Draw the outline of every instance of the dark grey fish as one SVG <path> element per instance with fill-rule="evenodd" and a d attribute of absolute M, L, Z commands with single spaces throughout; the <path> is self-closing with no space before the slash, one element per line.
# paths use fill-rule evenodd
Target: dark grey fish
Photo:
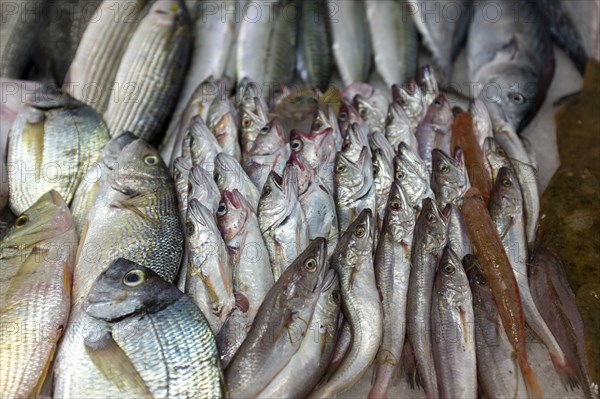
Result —
<path fill-rule="evenodd" d="M 300 17 L 297 41 L 297 47 L 296 68 L 303 80 L 308 86 L 317 87 L 322 90 L 326 89 L 330 79 L 333 65 L 333 57 L 331 49 L 332 40 L 329 22 L 329 11 L 326 0 L 310 0 L 301 2 Z"/>

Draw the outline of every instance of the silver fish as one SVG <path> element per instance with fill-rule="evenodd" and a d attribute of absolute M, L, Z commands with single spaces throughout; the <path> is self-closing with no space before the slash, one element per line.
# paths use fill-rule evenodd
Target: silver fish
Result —
<path fill-rule="evenodd" d="M 319 177 L 329 190 L 333 192 L 334 186 L 334 175 L 335 155 L 337 147 L 335 140 L 335 133 L 332 128 L 327 128 L 317 133 L 306 134 L 298 130 L 292 130 L 290 140 L 290 146 L 293 154 L 298 154 L 305 160 L 309 167 L 315 171 Z"/>
<path fill-rule="evenodd" d="M 186 132 L 182 150 L 182 156 L 187 160 L 191 161 L 193 166 L 201 165 L 206 171 L 213 172 L 216 156 L 223 151 L 217 140 L 201 118 L 198 115 L 193 117 Z"/>
<path fill-rule="evenodd" d="M 469 107 L 469 112 L 471 113 L 473 122 L 474 132 L 480 147 L 483 149 L 485 139 L 489 137 L 493 137 L 493 131 L 491 119 L 489 113 L 485 104 L 480 98 L 475 98 Z"/>
<path fill-rule="evenodd" d="M 207 117 L 207 126 L 216 138 L 224 152 L 234 157 L 238 162 L 241 161 L 241 149 L 239 143 L 238 131 L 239 129 L 237 112 L 229 99 L 217 96 L 211 105 Z"/>
<path fill-rule="evenodd" d="M 512 164 L 505 151 L 493 137 L 486 137 L 483 144 L 484 163 L 489 172 L 492 184 L 494 184 L 497 179 L 498 172 L 503 167 L 513 168 Z"/>
<path fill-rule="evenodd" d="M 369 127 L 371 132 L 383 132 L 385 128 L 386 113 L 386 109 L 380 109 L 374 104 L 364 97 L 358 94 L 354 97 L 353 102 L 354 106 L 363 120 L 364 120 Z"/>
<path fill-rule="evenodd" d="M 396 151 L 394 147 L 390 143 L 382 132 L 374 132 L 369 138 L 369 143 L 371 150 L 373 154 L 378 149 L 382 150 L 382 154 L 387 162 L 389 162 L 390 166 L 393 164 L 393 159 L 396 155 Z"/>
<path fill-rule="evenodd" d="M 416 132 L 417 127 L 427 111 L 429 104 L 425 105 L 425 99 L 420 87 L 414 80 L 410 80 L 404 85 L 400 86 L 396 84 L 392 86 L 392 96 L 394 101 L 398 103 L 408 116 L 411 123 L 411 128 L 413 132 Z"/>
<path fill-rule="evenodd" d="M 368 156 L 372 158 L 372 152 L 369 143 L 369 132 L 357 123 L 352 123 L 346 130 L 346 135 L 343 142 L 341 151 L 348 160 L 352 162 L 357 162 L 363 149 L 366 148 Z"/>
<path fill-rule="evenodd" d="M 386 212 L 386 208 L 391 187 L 394 180 L 394 171 L 392 161 L 388 160 L 381 149 L 378 149 L 373 152 L 373 184 L 375 188 L 376 207 L 373 211 L 377 213 L 378 230 L 382 229 L 384 216 Z"/>
<path fill-rule="evenodd" d="M 238 162 L 232 157 L 224 153 L 219 153 L 215 159 L 215 168 L 213 176 L 220 192 L 227 190 L 232 191 L 236 188 L 251 205 L 254 213 L 257 213 L 260 193 L 254 184 Z"/>
<path fill-rule="evenodd" d="M 188 190 L 188 202 L 194 199 L 207 208 L 212 214 L 216 214 L 219 205 L 220 191 L 212 175 L 199 165 L 190 168 Z"/>
<path fill-rule="evenodd" d="M 447 154 L 451 153 L 451 127 L 453 120 L 453 114 L 449 103 L 444 95 L 439 95 L 430 105 L 425 116 L 417 128 L 416 134 L 419 150 L 419 155 L 427 166 L 430 173 L 431 171 L 431 153 L 433 149 L 439 149 L 443 151 Z"/>
<path fill-rule="evenodd" d="M 460 147 L 457 147 L 452 157 L 447 155 L 442 151 L 435 148 L 432 152 L 432 172 L 430 185 L 434 194 L 438 206 L 442 208 L 449 203 L 456 205 L 462 204 L 462 199 L 467 190 L 470 188 L 470 184 L 465 163 L 464 155 Z"/>
<path fill-rule="evenodd" d="M 328 128 L 330 128 L 333 130 L 332 134 L 333 134 L 336 150 L 340 150 L 342 143 L 342 136 L 340 128 L 338 122 L 337 117 L 332 107 L 328 104 L 326 112 L 320 109 L 317 109 L 313 122 L 311 126 L 311 133 L 314 135 L 321 133 Z"/>
<path fill-rule="evenodd" d="M 423 199 L 428 198 L 435 198 L 429 184 L 429 175 L 426 166 L 417 153 L 412 151 L 405 143 L 401 143 L 398 149 L 398 155 L 394 159 L 394 176 L 396 181 L 401 185 L 403 190 L 407 196 L 408 200 L 412 207 L 420 209 Z"/>
<path fill-rule="evenodd" d="M 412 151 L 418 151 L 418 146 L 410 118 L 403 109 L 398 102 L 392 102 L 389 107 L 386 120 L 385 133 L 385 137 L 393 148 L 397 148 L 403 141 Z"/>

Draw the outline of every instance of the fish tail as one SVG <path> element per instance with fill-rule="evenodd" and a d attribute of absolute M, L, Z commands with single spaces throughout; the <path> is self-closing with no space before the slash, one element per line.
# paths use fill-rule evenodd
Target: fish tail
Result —
<path fill-rule="evenodd" d="M 579 385 L 579 381 L 576 373 L 573 367 L 568 363 L 566 359 L 562 358 L 550 353 L 550 357 L 556 372 L 557 372 L 565 389 L 570 388 L 571 390 Z"/>
<path fill-rule="evenodd" d="M 538 399 L 543 398 L 543 395 L 535 374 L 531 368 L 528 362 L 526 354 L 519 354 L 519 364 L 525 383 L 529 398 L 534 399 Z"/>
<path fill-rule="evenodd" d="M 388 396 L 388 390 L 393 381 L 393 377 L 395 369 L 394 365 L 389 363 L 384 363 L 378 365 L 375 371 L 375 380 L 370 390 L 368 395 L 368 399 L 386 399 Z"/>

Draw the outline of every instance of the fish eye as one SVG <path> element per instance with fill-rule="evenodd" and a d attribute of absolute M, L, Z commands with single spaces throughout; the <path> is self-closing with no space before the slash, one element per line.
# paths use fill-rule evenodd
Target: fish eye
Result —
<path fill-rule="evenodd" d="M 508 96 L 511 101 L 517 104 L 521 104 L 525 103 L 525 97 L 520 93 L 516 92 L 514 93 L 509 93 Z"/>
<path fill-rule="evenodd" d="M 480 273 L 478 275 L 477 273 L 476 279 L 477 283 L 483 286 L 487 284 L 487 282 L 484 276 Z"/>
<path fill-rule="evenodd" d="M 264 134 L 268 132 L 269 130 L 269 125 L 265 125 L 264 127 L 260 129 L 260 132 Z"/>
<path fill-rule="evenodd" d="M 512 182 L 508 179 L 506 178 L 502 180 L 502 185 L 506 187 L 510 187 L 512 184 Z"/>
<path fill-rule="evenodd" d="M 367 113 L 367 110 L 365 108 L 361 107 L 359 109 L 359 114 L 361 117 L 365 117 Z"/>
<path fill-rule="evenodd" d="M 224 216 L 227 212 L 227 207 L 225 203 L 223 202 L 221 202 L 218 207 L 217 212 L 217 216 L 220 217 Z"/>
<path fill-rule="evenodd" d="M 398 180 L 402 180 L 404 177 L 404 173 L 401 171 L 397 171 L 395 175 L 395 178 Z"/>
<path fill-rule="evenodd" d="M 377 165 L 373 165 L 373 176 L 376 177 L 379 175 L 379 167 Z"/>
<path fill-rule="evenodd" d="M 331 292 L 331 298 L 336 302 L 338 302 L 340 299 L 340 292 L 339 290 L 335 290 Z"/>
<path fill-rule="evenodd" d="M 139 269 L 134 269 L 130 271 L 123 277 L 123 283 L 128 286 L 130 287 L 134 287 L 138 286 L 143 283 L 147 280 L 147 276 L 145 272 Z"/>
<path fill-rule="evenodd" d="M 359 238 L 361 238 L 365 235 L 366 231 L 366 230 L 364 225 L 360 225 L 356 227 L 355 232 L 355 236 Z"/>
<path fill-rule="evenodd" d="M 506 156 L 506 154 L 503 148 L 498 148 L 497 150 L 497 154 L 501 156 Z"/>
<path fill-rule="evenodd" d="M 323 123 L 318 119 L 316 119 L 313 123 L 313 129 L 316 130 L 320 130 L 323 125 Z"/>
<path fill-rule="evenodd" d="M 441 163 L 443 164 L 440 164 L 439 169 L 440 172 L 446 173 L 449 169 L 448 165 L 444 164 L 446 163 Z"/>
<path fill-rule="evenodd" d="M 278 86 L 277 88 L 275 88 L 273 92 L 274 96 L 279 96 L 277 95 L 281 94 L 281 90 Z"/>
<path fill-rule="evenodd" d="M 433 103 L 434 103 L 435 106 L 439 108 L 440 107 L 442 106 L 442 102 L 438 99 L 436 98 Z"/>
<path fill-rule="evenodd" d="M 336 167 L 336 171 L 342 173 L 346 171 L 346 166 L 344 165 L 337 165 Z"/>
<path fill-rule="evenodd" d="M 221 178 L 221 176 L 219 172 L 215 170 L 214 174 L 213 175 L 213 179 L 218 183 Z"/>
<path fill-rule="evenodd" d="M 194 234 L 195 228 L 193 223 L 189 222 L 187 222 L 186 225 L 186 231 L 188 236 L 192 236 Z"/>
<path fill-rule="evenodd" d="M 386 126 L 388 126 L 392 124 L 394 120 L 394 118 L 391 112 L 389 112 L 386 119 Z"/>
<path fill-rule="evenodd" d="M 339 113 L 339 119 L 342 121 L 346 121 L 348 117 L 348 116 L 347 112 L 343 111 Z"/>
<path fill-rule="evenodd" d="M 158 163 L 158 159 L 156 155 L 146 155 L 148 156 L 144 157 L 144 163 L 147 165 L 152 166 L 157 164 Z"/>
<path fill-rule="evenodd" d="M 298 139 L 294 139 L 291 143 L 291 149 L 296 152 L 300 151 L 302 149 L 303 145 L 302 141 Z"/>
<path fill-rule="evenodd" d="M 270 194 L 272 191 L 272 189 L 270 185 L 265 185 L 263 189 L 262 195 L 263 197 L 266 196 L 270 195 Z"/>
<path fill-rule="evenodd" d="M 307 271 L 311 273 L 315 272 L 317 269 L 317 261 L 313 258 L 311 257 L 304 262 L 304 266 Z"/>
<path fill-rule="evenodd" d="M 18 228 L 22 227 L 28 223 L 29 219 L 30 218 L 26 215 L 21 215 L 15 220 L 14 225 L 17 229 Z"/>
<path fill-rule="evenodd" d="M 242 121 L 242 127 L 244 128 L 248 128 L 250 127 L 252 122 L 251 121 L 248 117 L 244 117 Z"/>
<path fill-rule="evenodd" d="M 397 199 L 393 199 L 390 204 L 391 209 L 396 210 L 400 210 L 401 208 L 401 204 L 399 200 Z"/>
<path fill-rule="evenodd" d="M 427 221 L 432 222 L 436 221 L 434 220 L 436 219 L 434 214 L 432 213 L 428 213 L 426 216 Z"/>
<path fill-rule="evenodd" d="M 448 263 L 449 264 L 444 265 L 443 270 L 444 273 L 449 275 L 454 273 L 455 269 L 456 268 L 452 265 Z"/>

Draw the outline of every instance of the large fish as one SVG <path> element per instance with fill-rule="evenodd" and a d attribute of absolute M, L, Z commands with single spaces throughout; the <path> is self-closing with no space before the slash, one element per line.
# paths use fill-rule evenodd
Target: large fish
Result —
<path fill-rule="evenodd" d="M 366 0 L 367 13 L 373 49 L 375 67 L 388 87 L 394 84 L 402 84 L 410 78 L 414 77 L 417 64 L 418 45 L 417 34 L 412 18 L 409 14 L 409 9 L 402 1 L 388 1 Z"/>
<path fill-rule="evenodd" d="M 474 338 L 475 321 L 472 300 L 472 296 L 468 280 L 460 260 L 451 248 L 447 246 L 444 251 L 436 273 L 433 291 L 432 306 L 432 341 L 440 398 L 477 398 L 477 383 L 476 350 Z"/>
<path fill-rule="evenodd" d="M 545 26 L 534 2 L 513 2 L 509 0 L 485 0 L 476 3 L 469 34 L 467 52 L 470 82 L 476 82 L 474 97 L 479 97 L 486 103 L 494 128 L 504 120 L 519 133 L 528 124 L 544 101 L 554 73 L 555 64 L 552 45 Z M 486 14 L 487 9 L 502 10 L 493 17 Z"/>
<path fill-rule="evenodd" d="M 317 238 L 306 249 L 284 272 L 268 293 L 245 340 L 225 371 L 228 391 L 232 398 L 241 398 L 254 397 L 268 385 L 272 380 L 285 366 L 300 347 L 309 327 L 308 323 L 313 314 L 320 294 L 320 290 L 327 266 L 326 241 L 322 238 Z"/>
<path fill-rule="evenodd" d="M 105 113 L 109 101 L 118 69 L 130 39 L 141 21 L 147 0 L 132 0 L 126 1 L 104 0 L 100 5 L 93 20 L 89 24 L 84 32 L 63 84 L 63 89 L 75 98 L 91 106 L 100 113 Z"/>
<path fill-rule="evenodd" d="M 0 389 L 4 397 L 17 398 L 33 397 L 38 394 L 51 365 L 57 343 L 68 320 L 71 295 L 71 281 L 77 245 L 75 226 L 67 205 L 56 191 L 50 191 L 38 199 L 35 203 L 17 218 L 0 243 L 0 260 L 2 264 L 2 276 L 0 288 L 2 322 L 5 327 L 0 345 L 0 360 L 3 366 L 0 370 Z"/>
<path fill-rule="evenodd" d="M 447 226 L 449 215 L 449 206 L 440 211 L 431 198 L 424 198 L 422 208 L 416 222 L 411 251 L 411 271 L 409 280 L 407 310 L 407 338 L 413 350 L 419 377 L 428 398 L 438 398 L 439 392 L 432 348 L 432 338 L 429 333 L 431 324 L 432 294 L 436 268 L 442 255 L 443 250 L 447 243 Z"/>
<path fill-rule="evenodd" d="M 146 397 L 205 397 L 218 398 L 225 397 L 223 376 L 214 337 L 204 316 L 188 297 L 152 270 L 142 265 L 119 257 L 95 281 L 83 305 L 86 314 L 95 320 L 106 322 L 106 330 L 98 332 L 96 336 L 85 338 L 85 349 L 95 366 L 127 396 Z M 135 331 L 135 339 L 131 334 Z"/>
<path fill-rule="evenodd" d="M 86 172 L 98 158 L 100 152 L 110 138 L 107 128 L 99 114 L 90 107 L 57 90 L 46 88 L 37 92 L 24 112 L 20 113 L 11 129 L 8 152 L 8 164 L 13 166 L 9 172 L 8 181 L 10 206 L 15 214 L 22 213 L 42 195 L 53 188 L 59 192 L 68 205 L 72 200 L 78 185 Z"/>
<path fill-rule="evenodd" d="M 368 398 L 385 398 L 393 382 L 393 377 L 400 363 L 401 352 L 405 338 L 406 326 L 406 310 L 408 287 L 410 271 L 411 247 L 415 222 L 415 210 L 410 204 L 399 183 L 392 183 L 379 240 L 375 255 L 374 265 L 377 287 L 381 297 L 383 314 L 383 332 L 382 341 L 375 361 L 376 369 L 376 375 Z"/>
<path fill-rule="evenodd" d="M 342 299 L 342 310 L 350 326 L 352 341 L 351 346 L 333 375 L 312 393 L 309 397 L 314 398 L 332 397 L 346 390 L 356 383 L 364 374 L 376 356 L 382 337 L 382 314 L 380 300 L 375 281 L 372 252 L 373 245 L 372 222 L 373 212 L 369 209 L 364 209 L 340 239 L 337 247 L 331 258 L 332 266 L 340 278 L 340 288 Z"/>
<path fill-rule="evenodd" d="M 166 126 L 180 90 L 187 65 L 192 40 L 189 23 L 189 16 L 183 4 L 175 0 L 163 0 L 154 3 L 146 16 L 140 23 L 127 46 L 115 78 L 115 84 L 104 116 L 112 136 L 120 135 L 124 129 L 133 132 L 136 136 L 150 141 L 159 135 Z"/>

